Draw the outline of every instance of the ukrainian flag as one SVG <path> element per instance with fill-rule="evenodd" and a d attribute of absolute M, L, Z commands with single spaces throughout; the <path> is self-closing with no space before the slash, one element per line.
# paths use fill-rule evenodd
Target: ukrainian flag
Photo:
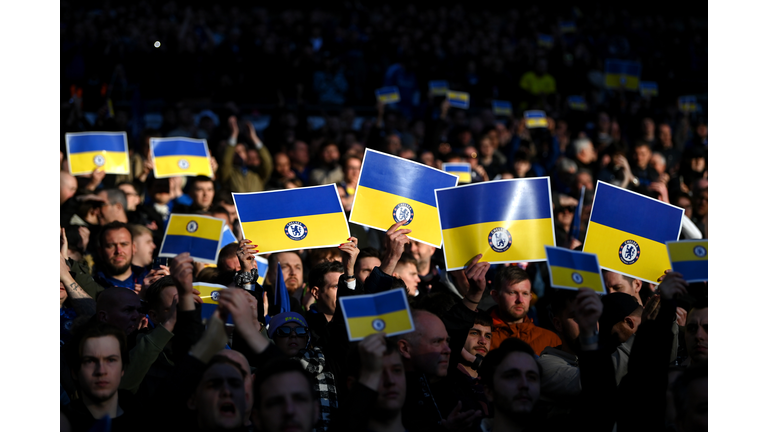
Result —
<path fill-rule="evenodd" d="M 697 109 L 696 98 L 695 96 L 681 96 L 678 100 L 678 106 L 680 111 L 689 113 L 696 112 Z"/>
<path fill-rule="evenodd" d="M 587 105 L 585 100 L 583 97 L 574 95 L 575 96 L 569 96 L 567 100 L 569 106 L 572 110 L 577 111 L 587 111 Z"/>
<path fill-rule="evenodd" d="M 469 93 L 448 90 L 447 94 L 447 98 L 450 106 L 463 109 L 468 109 L 470 104 L 470 97 Z"/>
<path fill-rule="evenodd" d="M 199 282 L 193 283 L 193 288 L 197 289 L 200 293 L 200 296 L 203 302 L 201 309 L 201 319 L 209 319 L 213 314 L 219 304 L 218 300 L 220 291 L 228 288 L 222 285 Z M 230 314 L 226 322 L 228 324 L 233 324 L 232 316 Z"/>
<path fill-rule="evenodd" d="M 66 148 L 70 174 L 77 175 L 90 174 L 98 168 L 109 174 L 130 174 L 127 138 L 126 132 L 79 132 L 79 133 L 65 133 Z"/>
<path fill-rule="evenodd" d="M 548 127 L 548 124 L 545 112 L 538 110 L 530 110 L 524 112 L 524 116 L 525 122 L 527 128 L 533 128 Z"/>
<path fill-rule="evenodd" d="M 244 237 L 258 244 L 259 254 L 292 250 L 337 246 L 346 241 L 350 236 L 343 208 L 335 184 L 292 189 L 250 193 L 232 193 Z"/>
<path fill-rule="evenodd" d="M 385 87 L 374 90 L 378 101 L 387 104 L 396 103 L 400 101 L 400 96 L 398 87 L 394 86 L 388 86 L 390 87 Z"/>
<path fill-rule="evenodd" d="M 542 261 L 546 260 L 545 245 L 555 246 L 554 228 L 549 177 L 499 180 L 436 190 L 439 215 L 439 221 L 444 244 L 443 250 L 448 271 L 465 268 L 477 254 L 484 254 L 480 262 L 503 263 L 530 261 Z"/>
<path fill-rule="evenodd" d="M 171 214 L 158 256 L 171 258 L 188 251 L 195 261 L 211 264 L 216 264 L 220 247 L 223 220 L 209 216 L 182 214 Z"/>
<path fill-rule="evenodd" d="M 443 170 L 451 174 L 455 175 L 459 177 L 458 183 L 471 183 L 471 168 L 469 163 L 446 163 L 448 162 L 442 164 Z"/>
<path fill-rule="evenodd" d="M 670 241 L 666 242 L 671 263 L 671 269 L 675 272 L 681 273 L 687 282 L 703 282 L 708 280 L 708 240 L 692 240 Z"/>
<path fill-rule="evenodd" d="M 589 288 L 601 294 L 606 294 L 605 288 L 597 256 L 594 254 L 574 251 L 558 247 L 545 246 L 547 258 L 547 264 L 551 279 L 551 285 L 558 288 L 569 289 Z"/>
<path fill-rule="evenodd" d="M 664 271 L 671 268 L 665 242 L 678 239 L 682 224 L 683 209 L 671 205 L 603 182 L 599 180 L 595 191 L 594 200 L 583 248 L 584 252 L 594 253 L 598 256 L 602 268 L 643 280 L 655 284 Z"/>
<path fill-rule="evenodd" d="M 501 116 L 508 116 L 512 115 L 512 105 L 510 101 L 492 100 L 493 114 Z"/>
<path fill-rule="evenodd" d="M 268 260 L 260 256 L 257 256 L 256 259 L 257 270 L 259 276 L 257 282 L 263 286 L 263 282 L 265 278 L 266 274 L 268 270 Z"/>
<path fill-rule="evenodd" d="M 205 139 L 177 138 L 150 138 L 151 155 L 154 161 L 154 174 L 156 178 L 161 178 L 177 176 L 193 176 L 202 175 L 213 178 L 207 143 Z"/>
<path fill-rule="evenodd" d="M 445 96 L 448 90 L 448 82 L 441 80 L 433 80 L 428 83 L 429 87 L 429 91 L 430 95 L 435 96 Z"/>
<path fill-rule="evenodd" d="M 605 63 L 605 79 L 606 87 L 610 89 L 622 89 L 636 91 L 639 89 L 641 66 L 640 62 L 635 62 L 612 59 L 608 59 Z"/>
<path fill-rule="evenodd" d="M 574 33 L 576 30 L 576 26 L 574 22 L 572 21 L 564 21 L 560 23 L 560 32 L 563 33 Z"/>
<path fill-rule="evenodd" d="M 221 239 L 221 248 L 231 243 L 236 243 L 238 242 L 232 231 L 226 223 L 224 223 L 222 228 Z"/>
<path fill-rule="evenodd" d="M 407 236 L 413 239 L 440 248 L 441 240 L 434 190 L 437 189 L 456 186 L 458 177 L 440 170 L 415 162 L 369 149 L 366 149 L 349 221 L 361 225 L 384 231 L 400 220 L 408 220 L 404 227 L 413 231 Z"/>
<path fill-rule="evenodd" d="M 538 34 L 538 46 L 544 48 L 551 49 L 554 45 L 554 38 L 550 35 L 542 34 Z"/>
<path fill-rule="evenodd" d="M 411 332 L 415 329 L 404 289 L 400 288 L 375 294 L 339 297 L 339 300 L 346 323 L 348 337 L 350 342 L 361 340 L 371 334 L 384 332 L 387 336 L 391 336 Z"/>
<path fill-rule="evenodd" d="M 654 96 L 658 96 L 658 87 L 656 82 L 643 82 L 641 81 L 639 85 L 641 96 L 649 97 Z"/>

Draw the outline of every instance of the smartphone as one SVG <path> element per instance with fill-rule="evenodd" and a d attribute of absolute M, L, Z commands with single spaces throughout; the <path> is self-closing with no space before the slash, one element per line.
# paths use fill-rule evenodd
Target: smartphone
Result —
<path fill-rule="evenodd" d="M 161 265 L 166 266 L 168 266 L 169 258 L 165 257 L 157 257 L 159 258 L 154 258 L 153 263 L 152 269 L 159 269 Z"/>

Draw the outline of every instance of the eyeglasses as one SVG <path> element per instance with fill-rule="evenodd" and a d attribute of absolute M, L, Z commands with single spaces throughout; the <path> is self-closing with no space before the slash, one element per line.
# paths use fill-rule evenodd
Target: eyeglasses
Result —
<path fill-rule="evenodd" d="M 299 337 L 306 336 L 308 333 L 308 327 L 296 327 L 294 328 L 286 326 L 283 326 L 276 329 L 275 335 L 279 337 L 289 337 L 292 333 Z"/>

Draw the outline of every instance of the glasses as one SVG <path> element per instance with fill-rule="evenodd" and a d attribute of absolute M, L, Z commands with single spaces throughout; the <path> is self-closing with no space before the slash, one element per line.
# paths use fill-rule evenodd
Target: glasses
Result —
<path fill-rule="evenodd" d="M 289 337 L 293 333 L 298 337 L 302 337 L 308 335 L 308 327 L 297 327 L 293 328 L 287 326 L 277 327 L 275 335 L 279 337 Z"/>

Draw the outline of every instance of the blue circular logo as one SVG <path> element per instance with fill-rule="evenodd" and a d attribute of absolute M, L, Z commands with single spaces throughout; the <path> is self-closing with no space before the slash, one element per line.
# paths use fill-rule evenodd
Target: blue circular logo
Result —
<path fill-rule="evenodd" d="M 374 330 L 379 331 L 377 332 L 383 331 L 386 326 L 385 322 L 381 319 L 374 319 L 372 322 L 372 326 Z"/>
<path fill-rule="evenodd" d="M 178 161 L 178 165 L 180 169 L 185 170 L 189 168 L 190 166 L 189 162 L 185 159 L 181 159 Z"/>
<path fill-rule="evenodd" d="M 401 203 L 396 205 L 393 211 L 392 215 L 396 223 L 404 220 L 407 221 L 403 226 L 410 224 L 414 217 L 414 213 L 413 209 L 409 204 L 405 203 Z"/>
<path fill-rule="evenodd" d="M 211 294 L 211 299 L 214 301 L 218 301 L 219 299 L 220 294 L 219 291 L 213 291 Z"/>
<path fill-rule="evenodd" d="M 494 251 L 499 253 L 507 251 L 511 246 L 512 239 L 509 231 L 502 227 L 499 227 L 492 229 L 488 236 L 488 243 L 492 249 Z"/>
<path fill-rule="evenodd" d="M 705 256 L 706 256 L 707 252 L 705 247 L 698 245 L 694 247 L 693 252 L 696 256 L 701 258 Z"/>
<path fill-rule="evenodd" d="M 99 154 L 100 155 L 95 155 L 93 160 L 96 166 L 100 167 L 104 165 L 105 164 L 105 160 L 104 156 Z"/>
<path fill-rule="evenodd" d="M 622 262 L 627 265 L 631 265 L 635 263 L 639 258 L 640 254 L 640 250 L 639 246 L 637 242 L 633 240 L 625 240 L 619 248 L 619 257 Z"/>
<path fill-rule="evenodd" d="M 571 275 L 572 279 L 576 284 L 580 284 L 583 282 L 583 278 L 579 273 L 575 272 Z"/>
<path fill-rule="evenodd" d="M 284 231 L 287 237 L 292 240 L 297 241 L 303 240 L 308 235 L 308 229 L 306 225 L 301 222 L 297 221 L 292 221 L 286 224 Z"/>
<path fill-rule="evenodd" d="M 192 220 L 186 226 L 186 230 L 191 233 L 194 233 L 198 228 L 198 224 L 196 221 Z"/>

